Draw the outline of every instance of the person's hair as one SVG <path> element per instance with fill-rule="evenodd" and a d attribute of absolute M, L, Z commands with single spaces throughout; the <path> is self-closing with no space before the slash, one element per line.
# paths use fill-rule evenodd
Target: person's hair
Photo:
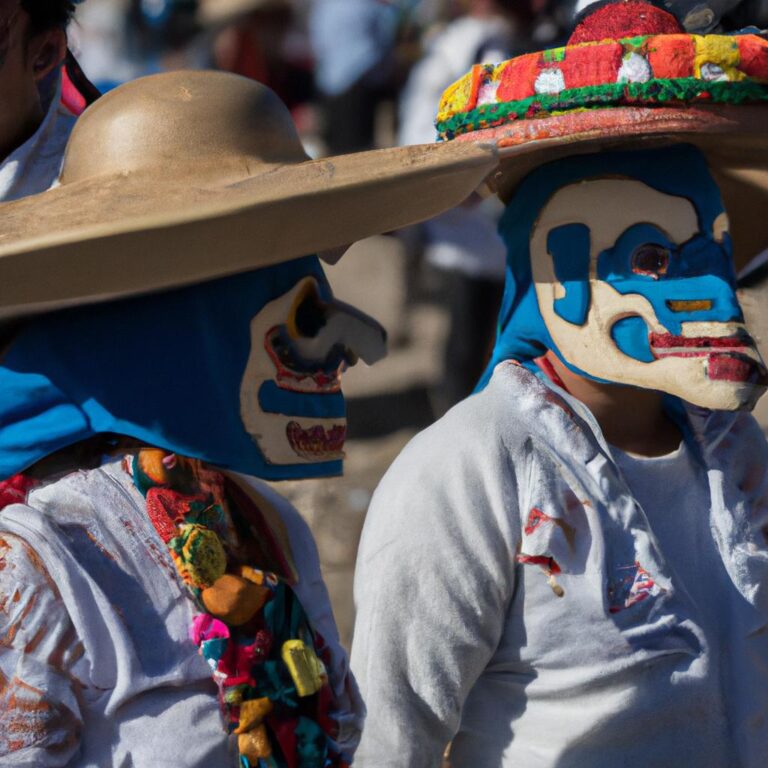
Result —
<path fill-rule="evenodd" d="M 31 34 L 38 34 L 55 28 L 65 29 L 75 13 L 75 4 L 70 0 L 21 0 L 21 6 L 29 16 L 31 21 L 30 30 Z"/>

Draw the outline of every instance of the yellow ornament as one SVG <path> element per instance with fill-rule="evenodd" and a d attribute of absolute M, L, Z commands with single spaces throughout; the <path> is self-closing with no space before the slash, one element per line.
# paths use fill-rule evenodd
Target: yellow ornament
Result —
<path fill-rule="evenodd" d="M 243 578 L 259 586 L 264 586 L 265 576 L 264 572 L 253 568 L 249 566 L 241 566 L 239 570 L 239 575 Z"/>
<path fill-rule="evenodd" d="M 740 58 L 740 53 L 737 41 L 734 37 L 720 35 L 693 35 L 695 46 L 695 77 L 706 80 L 739 81 L 746 79 L 746 75 L 739 70 Z"/>
<path fill-rule="evenodd" d="M 265 725 L 261 725 L 256 728 L 246 733 L 238 735 L 238 748 L 241 756 L 246 757 L 251 764 L 255 764 L 260 759 L 268 759 L 272 754 L 271 746 Z"/>
<path fill-rule="evenodd" d="M 273 706 L 270 700 L 266 697 L 257 699 L 243 701 L 240 707 L 239 724 L 234 734 L 243 734 L 248 732 L 261 725 L 263 719 L 272 711 Z"/>
<path fill-rule="evenodd" d="M 142 450 L 137 456 L 138 465 L 143 473 L 156 485 L 165 485 L 170 481 L 169 460 L 173 455 L 164 450 L 152 448 L 147 448 Z"/>
<path fill-rule="evenodd" d="M 266 587 L 261 587 L 242 577 L 230 574 L 223 574 L 213 585 L 202 592 L 201 598 L 207 612 L 231 626 L 239 626 L 248 622 L 265 604 L 270 594 L 270 590 Z"/>
<path fill-rule="evenodd" d="M 185 524 L 179 528 L 179 535 L 170 543 L 175 564 L 185 582 L 202 589 L 212 586 L 225 572 L 227 564 L 227 557 L 221 541 L 216 533 L 205 526 L 194 524 Z"/>
<path fill-rule="evenodd" d="M 296 687 L 298 696 L 303 697 L 311 696 L 320 690 L 327 676 L 325 668 L 313 649 L 301 640 L 287 640 L 282 647 L 281 656 L 289 671 Z"/>

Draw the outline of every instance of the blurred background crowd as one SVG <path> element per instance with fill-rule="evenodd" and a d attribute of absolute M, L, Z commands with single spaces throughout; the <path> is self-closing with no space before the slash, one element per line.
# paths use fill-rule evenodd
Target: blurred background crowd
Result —
<path fill-rule="evenodd" d="M 287 103 L 308 153 L 312 158 L 402 144 L 429 143 L 436 138 L 433 123 L 442 92 L 476 63 L 496 62 L 567 41 L 576 11 L 589 0 L 89 0 L 80 6 L 71 32 L 72 46 L 86 74 L 104 92 L 140 75 L 178 68 L 215 68 L 265 82 Z M 410 437 L 472 391 L 492 346 L 504 275 L 504 247 L 495 231 L 500 205 L 493 199 L 458 208 L 420 226 L 355 245 L 356 253 L 328 271 L 337 294 L 364 308 L 384 324 L 390 336 L 390 357 L 372 370 L 354 368 L 346 377 L 350 430 L 345 478 L 281 486 L 312 525 L 344 641 L 350 640 L 353 615 L 351 584 L 358 539 L 370 496 L 384 471 Z M 670 0 L 681 16 L 715 8 L 726 31 L 753 25 L 768 27 L 768 0 Z"/>

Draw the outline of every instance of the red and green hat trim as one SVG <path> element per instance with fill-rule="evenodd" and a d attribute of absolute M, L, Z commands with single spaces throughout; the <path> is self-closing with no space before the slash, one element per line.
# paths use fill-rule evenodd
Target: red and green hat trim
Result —
<path fill-rule="evenodd" d="M 637 0 L 603 7 L 578 26 L 568 46 L 522 56 L 496 65 L 478 65 L 444 93 L 437 121 L 438 136 L 444 140 L 518 120 L 536 119 L 580 110 L 631 107 L 678 106 L 697 103 L 726 104 L 768 103 L 768 41 L 757 35 L 692 35 L 681 32 L 670 33 L 675 19 L 665 12 Z M 646 32 L 652 24 L 663 33 L 634 35 L 615 39 L 600 38 L 609 30 Z"/>

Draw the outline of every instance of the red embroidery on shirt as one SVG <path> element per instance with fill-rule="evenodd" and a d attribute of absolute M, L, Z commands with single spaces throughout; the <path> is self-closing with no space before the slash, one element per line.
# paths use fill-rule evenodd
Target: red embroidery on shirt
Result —
<path fill-rule="evenodd" d="M 516 556 L 517 562 L 526 565 L 538 565 L 548 574 L 557 574 L 561 573 L 561 568 L 552 556 L 541 556 L 527 555 L 522 553 Z"/>
<path fill-rule="evenodd" d="M 656 595 L 664 591 L 655 582 L 651 576 L 638 562 L 631 566 L 627 566 L 620 569 L 627 573 L 609 584 L 608 593 L 610 605 L 608 611 L 614 615 L 643 601 L 649 597 Z"/>
<path fill-rule="evenodd" d="M 537 508 L 532 508 L 529 514 L 527 522 L 524 530 L 525 534 L 529 536 L 535 532 L 543 523 L 550 523 L 554 522 L 552 518 Z"/>

